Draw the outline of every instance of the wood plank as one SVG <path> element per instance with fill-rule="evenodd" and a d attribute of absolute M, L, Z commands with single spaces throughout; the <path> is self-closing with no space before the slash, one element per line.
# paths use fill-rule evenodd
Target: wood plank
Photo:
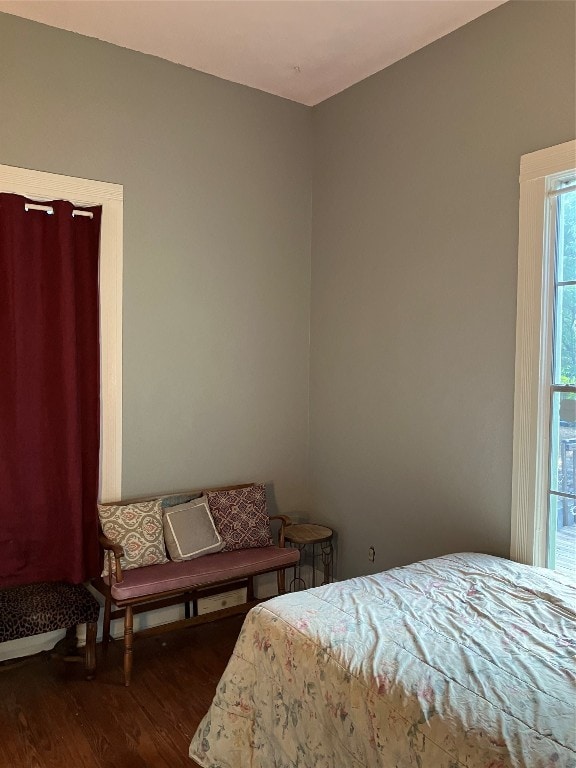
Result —
<path fill-rule="evenodd" d="M 83 665 L 65 664 L 44 653 L 19 662 L 0 665 L 0 766 L 8 768 L 191 768 L 188 749 L 193 733 L 211 703 L 218 682 L 231 654 L 244 617 L 236 616 L 182 631 L 166 633 L 160 637 L 140 638 L 137 658 L 138 670 L 129 689 L 122 684 L 122 643 L 110 645 L 107 662 L 103 663 L 99 646 L 97 652 L 97 677 L 92 681 L 85 681 Z"/>

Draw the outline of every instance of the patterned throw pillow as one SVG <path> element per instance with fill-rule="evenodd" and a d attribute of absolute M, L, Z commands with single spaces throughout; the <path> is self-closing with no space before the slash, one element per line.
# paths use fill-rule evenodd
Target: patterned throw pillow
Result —
<path fill-rule="evenodd" d="M 224 551 L 273 545 L 268 514 L 266 510 L 266 493 L 264 484 L 257 484 L 245 488 L 221 491 L 207 491 L 209 507 L 218 531 L 224 542 Z"/>
<path fill-rule="evenodd" d="M 164 542 L 161 499 L 122 505 L 97 505 L 103 534 L 113 542 L 121 545 L 124 549 L 124 555 L 121 559 L 122 569 L 131 569 L 143 566 L 167 562 Z M 108 575 L 108 556 L 104 560 L 103 576 Z"/>

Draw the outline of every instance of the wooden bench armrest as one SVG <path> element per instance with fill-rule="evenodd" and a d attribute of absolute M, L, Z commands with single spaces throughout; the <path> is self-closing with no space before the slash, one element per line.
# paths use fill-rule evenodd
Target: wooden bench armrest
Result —
<path fill-rule="evenodd" d="M 105 552 L 104 556 L 108 558 L 108 567 L 111 577 L 115 576 L 115 581 L 120 584 L 123 580 L 123 576 L 120 559 L 125 554 L 122 546 L 113 542 L 102 533 L 99 533 L 99 542 Z"/>
<path fill-rule="evenodd" d="M 285 515 L 275 515 L 269 517 L 270 521 L 276 520 L 280 520 L 280 527 L 278 535 L 278 546 L 284 549 L 285 545 L 285 528 L 293 523 L 292 522 L 291 518 Z"/>

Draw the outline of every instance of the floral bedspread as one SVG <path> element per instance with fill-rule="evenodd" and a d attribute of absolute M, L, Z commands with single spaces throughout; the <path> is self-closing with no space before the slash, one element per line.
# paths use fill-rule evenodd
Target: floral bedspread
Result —
<path fill-rule="evenodd" d="M 191 742 L 190 755 L 203 768 L 509 768 L 576 768 L 576 588 L 569 580 L 544 569 L 533 568 L 486 555 L 466 553 L 440 557 L 371 576 L 362 577 L 272 599 L 249 612 L 231 660 L 219 684 L 214 701 Z"/>

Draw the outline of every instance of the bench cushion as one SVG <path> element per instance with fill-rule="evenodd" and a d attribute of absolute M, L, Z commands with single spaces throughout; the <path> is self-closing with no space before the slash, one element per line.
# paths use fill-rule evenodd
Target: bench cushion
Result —
<path fill-rule="evenodd" d="M 194 560 L 179 562 L 170 561 L 162 564 L 143 567 L 126 571 L 122 582 L 118 585 L 112 581 L 111 596 L 114 601 L 132 600 L 160 594 L 164 592 L 191 589 L 225 581 L 230 581 L 294 565 L 299 560 L 299 550 L 269 546 L 206 555 Z M 105 576 L 104 581 L 110 585 L 110 576 Z"/>
<path fill-rule="evenodd" d="M 0 642 L 22 638 L 60 629 L 66 629 L 82 623 L 92 623 L 97 622 L 100 608 L 100 604 L 95 598 L 82 584 L 76 585 L 59 582 L 17 586 L 0 590 Z"/>

